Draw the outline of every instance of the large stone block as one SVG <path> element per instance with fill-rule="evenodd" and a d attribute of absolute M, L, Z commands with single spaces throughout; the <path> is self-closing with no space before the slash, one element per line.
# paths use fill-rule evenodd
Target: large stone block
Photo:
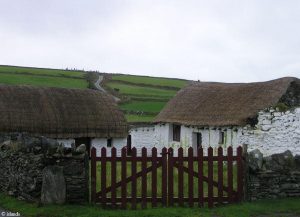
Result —
<path fill-rule="evenodd" d="M 260 128 L 264 131 L 269 131 L 272 127 L 272 125 L 264 125 Z"/>
<path fill-rule="evenodd" d="M 294 157 L 295 161 L 295 165 L 296 169 L 300 171 L 300 155 L 297 155 Z"/>
<path fill-rule="evenodd" d="M 266 169 L 274 171 L 279 171 L 283 173 L 285 173 L 289 171 L 293 168 L 295 164 L 293 156 L 291 152 L 291 151 L 288 150 L 284 152 L 279 154 L 274 154 L 267 158 L 265 158 L 265 163 Z"/>
<path fill-rule="evenodd" d="M 262 123 L 264 125 L 271 125 L 271 120 L 263 120 Z"/>
<path fill-rule="evenodd" d="M 280 112 L 275 112 L 273 113 L 274 117 L 279 117 L 283 114 Z"/>
<path fill-rule="evenodd" d="M 64 176 L 63 171 L 63 167 L 57 166 L 49 166 L 43 169 L 43 181 L 41 195 L 41 202 L 44 204 L 61 204 L 65 203 L 66 199 L 66 185 Z"/>
<path fill-rule="evenodd" d="M 258 171 L 262 168 L 263 164 L 263 155 L 258 149 L 254 149 L 256 150 L 251 151 L 248 156 L 248 165 L 250 170 L 254 172 L 257 171 Z"/>

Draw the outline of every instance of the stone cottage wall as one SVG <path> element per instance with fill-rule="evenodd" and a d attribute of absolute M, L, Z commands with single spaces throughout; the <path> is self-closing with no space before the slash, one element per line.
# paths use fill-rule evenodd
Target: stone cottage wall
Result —
<path fill-rule="evenodd" d="M 64 202 L 73 203 L 80 203 L 88 201 L 88 177 L 88 159 L 85 153 L 85 149 L 72 150 L 71 148 L 66 148 L 59 146 L 56 140 L 47 139 L 43 137 L 32 137 L 22 134 L 14 133 L 16 134 L 0 134 L 0 191 L 19 198 L 31 201 L 40 201 L 42 192 L 42 185 L 47 190 L 47 183 L 43 183 L 43 178 L 45 169 L 55 166 L 56 167 L 62 169 L 65 186 L 65 195 Z"/>
<path fill-rule="evenodd" d="M 243 128 L 242 134 L 239 138 L 239 144 L 248 144 L 249 151 L 256 149 L 259 149 L 265 156 L 273 154 L 282 152 L 286 150 L 290 150 L 294 154 L 300 154 L 300 107 L 292 111 L 281 112 L 271 109 L 264 111 L 259 112 L 258 122 L 255 128 L 247 127 Z"/>
<path fill-rule="evenodd" d="M 246 171 L 246 184 L 247 188 L 246 189 L 246 199 L 251 201 L 261 199 L 275 198 L 294 197 L 300 197 L 300 155 L 293 156 L 290 151 L 286 151 L 280 154 L 274 154 L 270 156 L 264 157 L 262 153 L 257 149 L 249 153 L 247 163 L 248 161 L 248 171 Z"/>

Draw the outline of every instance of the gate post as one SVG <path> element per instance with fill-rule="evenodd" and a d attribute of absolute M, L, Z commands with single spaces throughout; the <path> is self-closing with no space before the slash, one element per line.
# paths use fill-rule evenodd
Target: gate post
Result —
<path fill-rule="evenodd" d="M 244 183 L 243 194 L 243 201 L 248 201 L 248 185 L 249 175 L 248 158 L 248 146 L 247 144 L 244 144 L 242 145 L 243 149 L 243 164 L 244 176 L 243 185 Z"/>
<path fill-rule="evenodd" d="M 167 180 L 167 171 L 168 173 L 167 166 L 167 149 L 165 146 L 162 150 L 162 204 L 163 206 L 167 206 L 167 199 L 168 201 L 167 196 L 168 196 L 167 193 L 167 186 L 168 188 L 167 183 L 168 183 Z"/>
<path fill-rule="evenodd" d="M 96 149 L 94 146 L 91 150 L 91 202 L 94 203 L 96 202 L 96 177 L 97 179 L 96 174 Z"/>
<path fill-rule="evenodd" d="M 90 202 L 90 187 L 89 189 L 90 183 L 90 165 L 89 154 L 86 153 L 84 159 L 84 168 L 85 172 L 86 188 L 86 201 L 89 202 Z"/>
<path fill-rule="evenodd" d="M 168 201 L 167 203 L 169 207 L 174 205 L 174 188 L 173 183 L 174 183 L 173 164 L 173 155 L 174 151 L 172 147 L 171 146 L 168 150 L 168 155 L 167 166 L 168 176 L 167 180 L 168 190 L 168 198 L 167 196 Z"/>

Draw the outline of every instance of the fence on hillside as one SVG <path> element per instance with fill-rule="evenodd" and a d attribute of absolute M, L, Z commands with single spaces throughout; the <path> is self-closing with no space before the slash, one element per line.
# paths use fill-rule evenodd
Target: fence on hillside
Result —
<path fill-rule="evenodd" d="M 236 155 L 233 155 L 233 148 L 228 146 L 227 155 L 223 155 L 223 148 L 219 147 L 217 156 L 213 156 L 213 150 L 211 147 L 207 149 L 207 155 L 203 155 L 203 148 L 198 149 L 195 155 L 192 147 L 189 147 L 187 156 L 183 156 L 183 148 L 179 148 L 177 157 L 173 156 L 174 151 L 173 148 L 164 148 L 158 152 L 157 148 L 152 148 L 148 154 L 147 148 L 143 148 L 141 156 L 137 156 L 137 151 L 135 147 L 132 150 L 131 156 L 127 156 L 125 147 L 121 152 L 121 156 L 117 156 L 115 148 L 112 148 L 109 157 L 106 148 L 102 148 L 100 157 L 96 157 L 96 149 L 92 147 L 91 154 L 91 202 L 100 204 L 104 207 L 119 208 L 125 209 L 130 208 L 135 209 L 139 207 L 144 208 L 150 206 L 154 207 L 161 206 L 172 206 L 175 204 L 182 206 L 187 205 L 191 207 L 196 206 L 203 207 L 206 203 L 210 208 L 217 204 L 231 203 L 241 201 L 243 196 L 243 152 L 242 147 L 238 147 L 236 151 Z"/>

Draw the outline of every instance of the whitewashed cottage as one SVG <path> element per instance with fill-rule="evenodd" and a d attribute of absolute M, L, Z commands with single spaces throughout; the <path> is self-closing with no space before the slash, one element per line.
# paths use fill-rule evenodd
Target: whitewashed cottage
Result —
<path fill-rule="evenodd" d="M 300 154 L 300 80 L 296 78 L 288 77 L 278 79 L 264 82 L 248 83 L 228 83 L 206 82 L 194 82 L 189 85 L 178 92 L 174 98 L 169 101 L 165 107 L 155 119 L 153 125 L 139 126 L 131 128 L 130 133 L 132 142 L 132 146 L 145 147 L 192 147 L 196 148 L 200 146 L 206 148 L 210 146 L 214 147 L 216 152 L 217 147 L 221 146 L 225 148 L 229 146 L 237 147 L 238 145 L 247 144 L 250 150 L 258 148 L 266 155 L 281 152 L 289 149 L 295 154 Z"/>

